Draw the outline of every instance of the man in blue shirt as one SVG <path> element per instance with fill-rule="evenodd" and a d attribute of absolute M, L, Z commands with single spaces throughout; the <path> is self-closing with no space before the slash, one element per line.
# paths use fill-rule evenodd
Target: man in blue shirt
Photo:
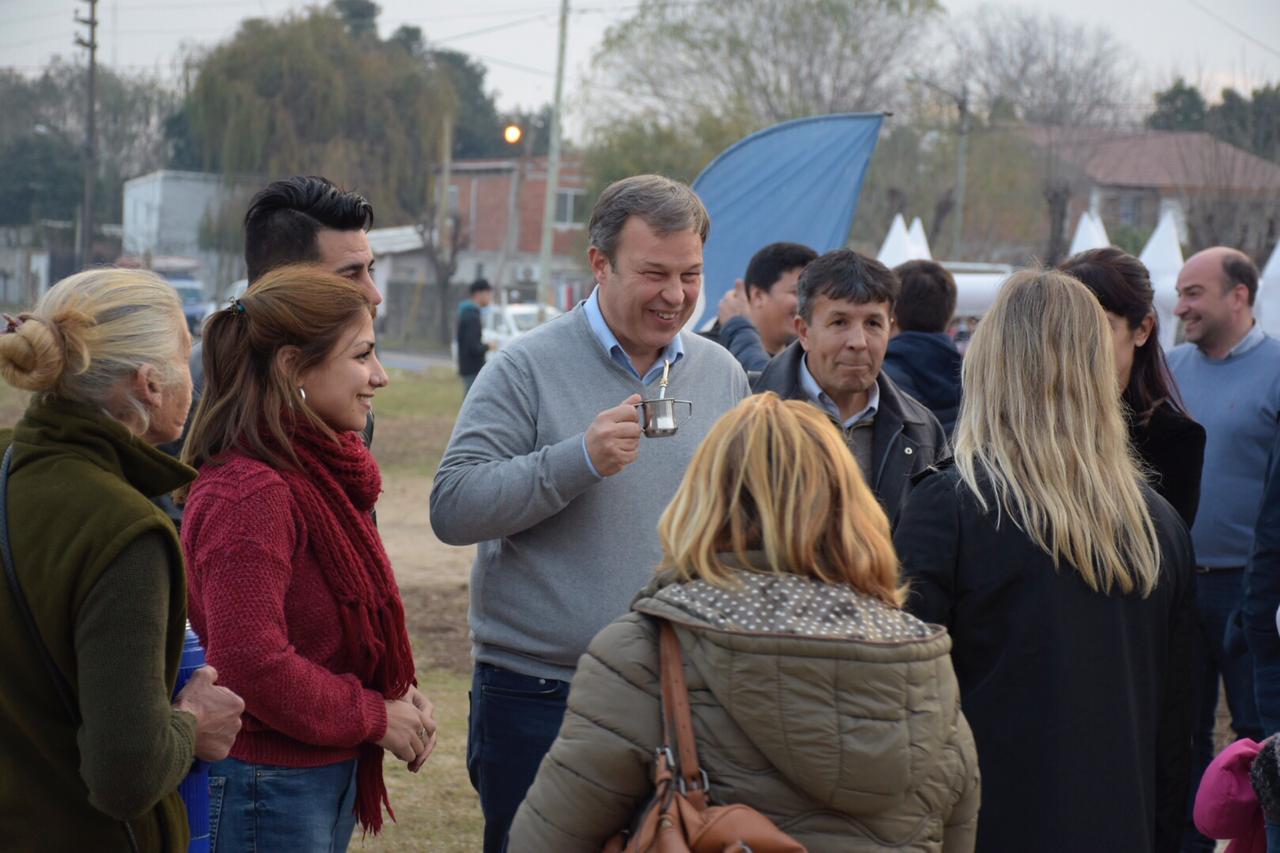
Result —
<path fill-rule="evenodd" d="M 1264 734 L 1255 698 L 1253 663 L 1241 626 L 1245 568 L 1253 540 L 1253 526 L 1258 517 L 1268 454 L 1276 438 L 1280 399 L 1280 342 L 1267 336 L 1254 322 L 1253 307 L 1258 285 L 1258 269 L 1242 252 L 1226 247 L 1212 247 L 1190 257 L 1178 276 L 1176 316 L 1182 321 L 1187 342 L 1170 352 L 1169 364 L 1190 414 L 1204 426 L 1207 435 L 1199 511 L 1191 531 L 1197 559 L 1197 606 L 1202 634 L 1193 659 L 1196 711 L 1193 739 L 1193 789 L 1211 759 L 1219 676 L 1223 682 L 1236 736 L 1261 740 Z M 1190 830 L 1183 850 L 1213 850 L 1212 843 Z"/>
<path fill-rule="evenodd" d="M 467 766 L 484 811 L 484 853 L 504 850 L 509 826 L 564 718 L 569 686 L 578 662 L 594 635 L 627 610 L 663 558 L 656 527 L 697 447 L 716 420 L 749 393 L 745 372 L 724 348 L 682 329 L 694 311 L 702 285 L 703 246 L 711 224 L 704 206 L 689 187 L 659 176 L 636 176 L 613 183 L 599 197 L 589 221 L 588 262 L 597 284 L 589 300 L 516 339 L 491 357 L 466 397 L 434 481 L 430 509 L 432 526 L 440 540 L 457 545 L 477 543 L 469 616 L 475 661 L 469 721 Z M 635 404 L 658 395 L 665 376 L 669 398 L 692 401 L 696 412 L 673 435 L 643 440 Z"/>

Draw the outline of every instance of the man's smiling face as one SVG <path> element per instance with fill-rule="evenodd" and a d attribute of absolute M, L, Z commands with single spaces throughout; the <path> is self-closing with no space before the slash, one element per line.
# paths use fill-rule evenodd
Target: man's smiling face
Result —
<path fill-rule="evenodd" d="M 631 216 L 619 234 L 613 263 L 596 247 L 589 249 L 589 261 L 599 286 L 599 301 L 605 320 L 623 348 L 642 373 L 647 369 L 687 322 L 695 308 L 702 283 L 703 243 L 698 233 L 691 229 L 663 235 L 657 233 L 639 217 Z"/>

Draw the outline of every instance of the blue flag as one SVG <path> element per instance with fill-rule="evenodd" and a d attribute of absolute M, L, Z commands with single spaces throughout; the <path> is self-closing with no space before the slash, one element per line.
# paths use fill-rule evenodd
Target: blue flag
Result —
<path fill-rule="evenodd" d="M 700 310 L 696 312 L 688 328 L 701 329 L 714 321 L 719 301 L 745 271 L 752 254 L 771 242 L 784 241 L 802 243 L 821 253 L 846 245 L 862 183 L 879 136 L 883 113 L 820 116 L 789 121 L 752 134 L 724 151 L 704 169 L 692 185 L 710 212 L 712 228 L 704 250 L 704 284 Z"/>

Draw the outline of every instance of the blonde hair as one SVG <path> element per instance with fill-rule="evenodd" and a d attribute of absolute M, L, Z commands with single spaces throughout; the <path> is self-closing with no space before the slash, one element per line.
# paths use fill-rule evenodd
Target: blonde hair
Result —
<path fill-rule="evenodd" d="M 0 376 L 13 387 L 96 406 L 114 419 L 125 420 L 131 413 L 145 433 L 150 421 L 150 410 L 132 394 L 127 382 L 144 364 L 156 367 L 165 386 L 181 381 L 185 366 L 182 331 L 185 325 L 181 301 L 174 288 L 154 273 L 145 270 L 100 268 L 71 275 L 49 289 L 32 311 L 18 316 L 23 321 L 16 331 L 0 335 Z"/>
<path fill-rule="evenodd" d="M 768 568 L 776 574 L 797 574 L 833 584 L 845 584 L 897 607 L 905 598 L 887 519 L 838 431 L 825 415 L 806 402 L 784 401 L 772 392 L 747 398 L 718 420 L 698 448 L 674 497 L 660 519 L 658 528 L 664 555 L 662 567 L 684 580 L 700 579 L 722 588 L 733 584 L 733 570 L 721 557 L 730 551 L 746 566 L 748 551 L 763 551 Z"/>
<path fill-rule="evenodd" d="M 962 478 L 984 509 L 989 508 L 978 480 L 984 474 L 997 503 L 1054 562 L 1068 561 L 1093 590 L 1150 593 L 1158 581 L 1160 552 L 1155 528 L 1140 485 L 1140 468 L 1132 452 L 1115 385 L 1112 338 L 1099 302 L 1085 286 L 1061 272 L 1026 270 L 1014 274 L 1003 287 L 973 338 L 962 367 L 963 400 L 955 434 L 955 461 Z"/>

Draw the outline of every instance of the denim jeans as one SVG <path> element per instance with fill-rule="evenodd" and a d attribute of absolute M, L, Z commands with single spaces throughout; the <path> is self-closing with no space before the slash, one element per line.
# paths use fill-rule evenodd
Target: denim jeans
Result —
<path fill-rule="evenodd" d="M 478 793 L 485 820 L 483 853 L 503 853 L 514 816 L 533 781 L 540 763 L 557 736 L 564 716 L 570 682 L 523 675 L 484 663 L 478 663 L 475 668 L 471 692 L 467 754 L 467 766 L 472 784 Z"/>
<path fill-rule="evenodd" d="M 298 768 L 246 763 L 230 758 L 210 765 L 210 853 L 274 853 L 278 851 L 298 851 L 308 853 L 341 853 L 347 849 L 355 824 L 355 759 L 314 768 Z"/>
<path fill-rule="evenodd" d="M 1192 744 L 1190 799 L 1187 827 L 1182 850 L 1186 853 L 1200 853 L 1214 850 L 1214 843 L 1196 831 L 1190 820 L 1196 791 L 1205 770 L 1213 759 L 1215 718 L 1218 701 L 1218 680 L 1222 680 L 1236 738 L 1264 739 L 1254 691 L 1252 659 L 1245 642 L 1240 621 L 1243 592 L 1243 569 L 1228 569 L 1196 573 L 1196 603 L 1200 632 L 1193 653 L 1192 669 L 1194 713 Z"/>

